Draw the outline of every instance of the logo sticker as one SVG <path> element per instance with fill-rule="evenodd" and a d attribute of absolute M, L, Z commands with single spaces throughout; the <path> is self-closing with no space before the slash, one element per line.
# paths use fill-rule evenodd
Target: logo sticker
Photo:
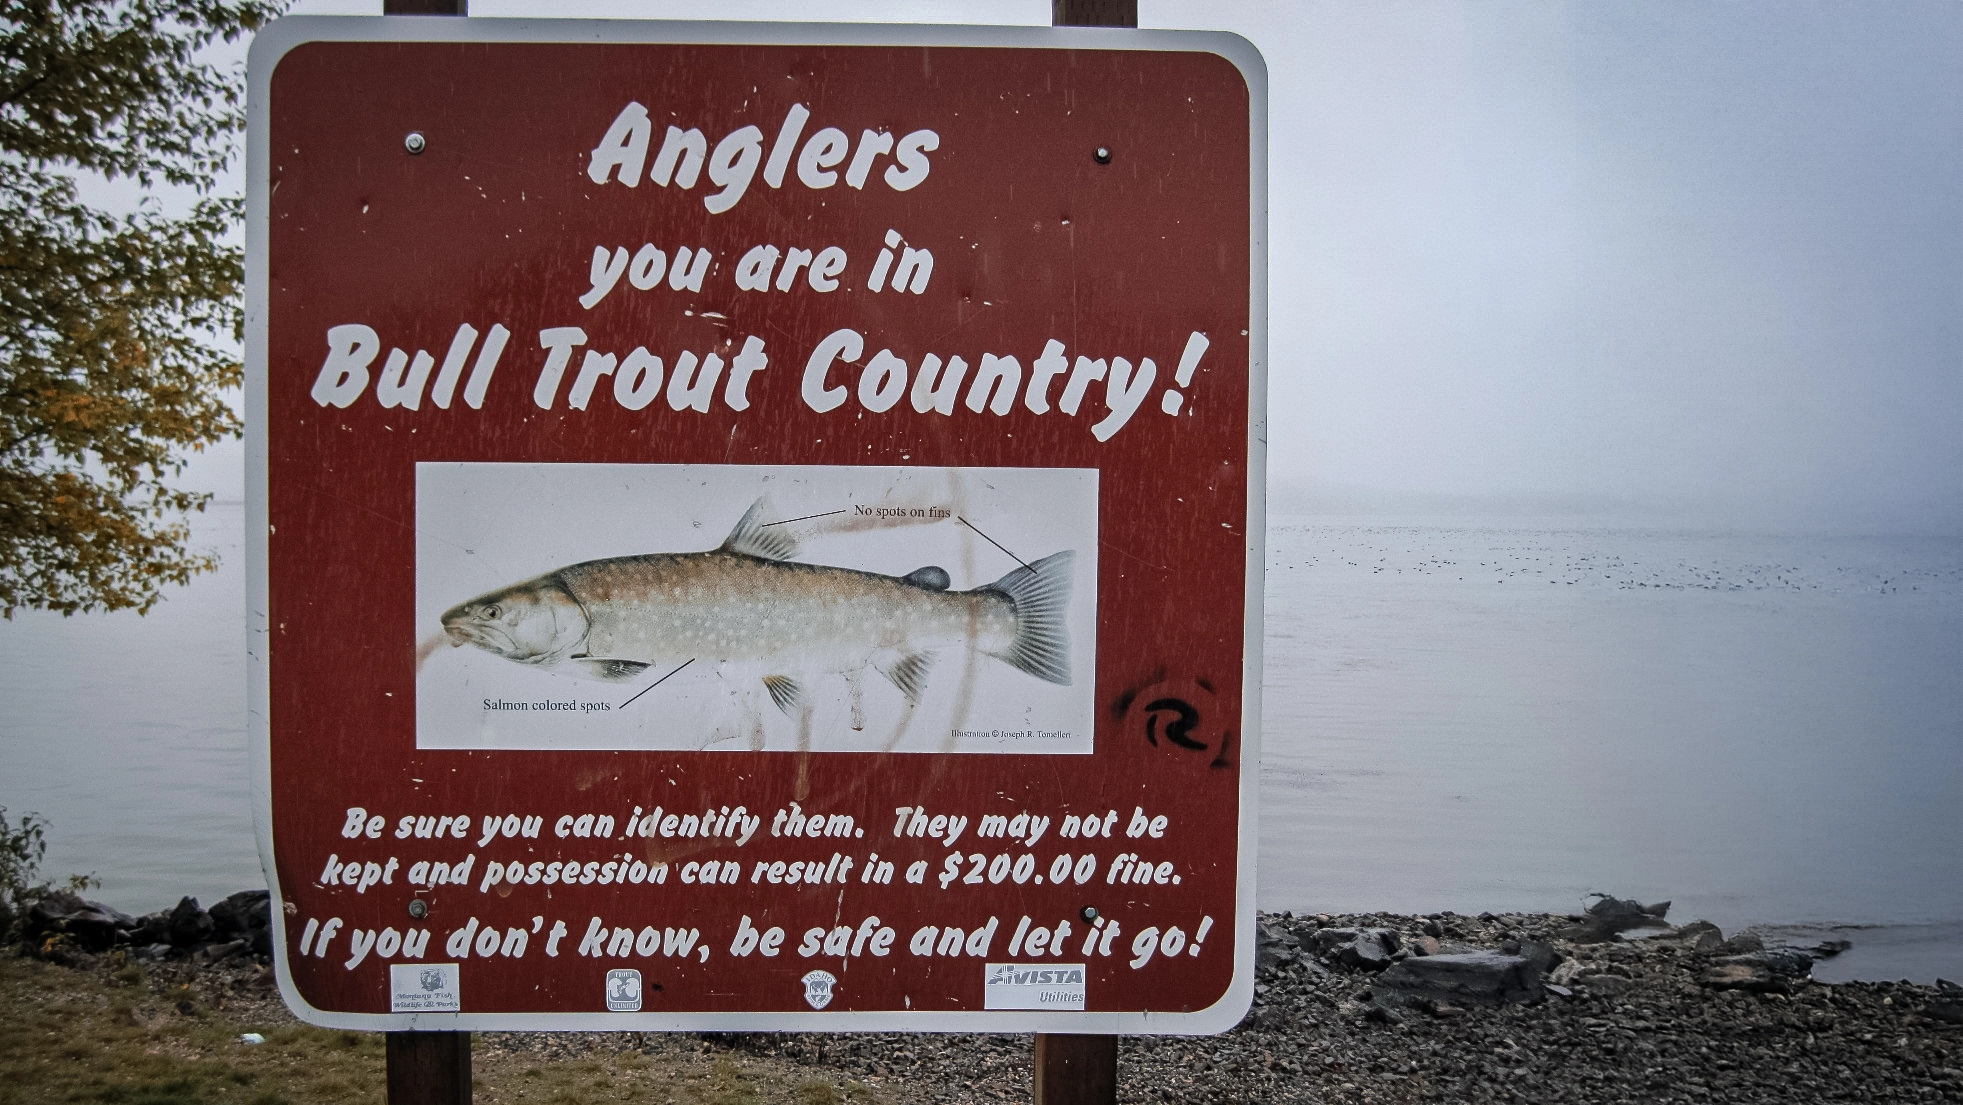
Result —
<path fill-rule="evenodd" d="M 460 1012 L 459 986 L 460 976 L 458 964 L 392 964 L 390 968 L 391 998 L 389 1011 L 399 1013 Z"/>
<path fill-rule="evenodd" d="M 805 988 L 804 998 L 814 1009 L 823 1009 L 831 1002 L 837 979 L 825 970 L 814 970 L 806 975 L 800 980 Z"/>
<path fill-rule="evenodd" d="M 1086 988 L 1085 964 L 1004 964 L 992 963 L 985 966 L 985 1010 L 1058 1010 L 1081 1011 L 1085 1008 Z"/>
<path fill-rule="evenodd" d="M 605 986 L 606 1007 L 610 1011 L 641 1011 L 643 991 L 641 975 L 637 969 L 612 969 L 607 972 Z"/>

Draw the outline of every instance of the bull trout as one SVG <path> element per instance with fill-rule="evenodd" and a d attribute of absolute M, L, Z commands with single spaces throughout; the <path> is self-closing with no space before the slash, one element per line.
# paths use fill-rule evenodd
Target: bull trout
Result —
<path fill-rule="evenodd" d="M 441 622 L 453 646 L 471 645 L 514 662 L 608 681 L 631 682 L 652 666 L 699 661 L 760 680 L 775 705 L 789 716 L 800 707 L 805 693 L 800 677 L 829 672 L 852 678 L 869 666 L 886 675 L 911 704 L 918 704 L 937 651 L 968 647 L 1050 683 L 1071 684 L 1066 616 L 1070 598 L 1074 551 L 1056 552 L 971 591 L 949 591 L 950 575 L 938 566 L 923 567 L 902 577 L 794 561 L 798 548 L 791 535 L 762 523 L 760 499 L 718 548 L 706 552 L 645 554 L 581 562 L 479 596 L 447 610 Z"/>

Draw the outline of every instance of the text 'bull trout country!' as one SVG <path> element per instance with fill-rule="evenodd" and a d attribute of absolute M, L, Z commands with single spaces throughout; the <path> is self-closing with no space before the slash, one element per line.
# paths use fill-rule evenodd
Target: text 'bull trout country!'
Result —
<path fill-rule="evenodd" d="M 882 415 L 894 411 L 953 417 L 960 406 L 972 415 L 1008 416 L 1015 411 L 1092 419 L 1089 430 L 1099 442 L 1108 441 L 1134 417 L 1161 380 L 1156 362 L 1150 357 L 1072 355 L 1062 341 L 1050 338 L 1026 368 L 1018 355 L 980 352 L 974 364 L 960 354 L 921 353 L 914 363 L 885 347 L 866 358 L 867 340 L 858 330 L 840 327 L 815 344 L 798 379 L 799 397 L 810 410 L 827 415 L 855 399 L 861 411 Z M 718 351 L 682 351 L 670 361 L 638 344 L 625 354 L 588 347 L 589 334 L 579 326 L 542 328 L 537 339 L 544 356 L 530 396 L 538 409 L 586 411 L 608 393 L 622 410 L 643 411 L 662 398 L 670 411 L 707 414 L 720 405 L 737 413 L 752 408 L 751 385 L 771 364 L 763 339 L 751 335 Z M 376 401 L 385 409 L 421 410 L 425 394 L 438 409 L 449 410 L 461 382 L 463 402 L 472 410 L 481 410 L 510 333 L 503 325 L 492 325 L 479 348 L 477 328 L 465 323 L 458 328 L 440 365 L 432 353 L 391 348 L 374 378 Z M 362 324 L 343 324 L 326 331 L 328 351 L 309 394 L 320 407 L 348 408 L 366 393 L 383 344 L 377 330 Z M 1174 418 L 1188 412 L 1187 394 L 1211 341 L 1205 333 L 1189 333 L 1170 383 L 1160 393 L 1160 412 Z M 1094 397 L 1104 412 L 1085 404 Z"/>

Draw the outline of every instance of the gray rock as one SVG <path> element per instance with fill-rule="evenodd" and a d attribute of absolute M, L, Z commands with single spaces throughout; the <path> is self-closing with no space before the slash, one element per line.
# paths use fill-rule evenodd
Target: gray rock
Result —
<path fill-rule="evenodd" d="M 213 938 L 223 940 L 229 939 L 258 930 L 270 928 L 270 893 L 263 889 L 235 893 L 212 906 L 209 912 L 213 923 Z"/>
<path fill-rule="evenodd" d="M 1380 1002 L 1410 1004 L 1414 999 L 1463 1005 L 1525 1004 L 1544 1000 L 1542 975 L 1548 960 L 1544 956 L 1508 955 L 1494 950 L 1409 958 L 1386 969 L 1374 983 Z"/>
<path fill-rule="evenodd" d="M 1691 950 L 1700 954 L 1716 954 L 1723 947 L 1724 937 L 1719 927 L 1707 921 L 1699 920 L 1683 926 L 1673 936 Z"/>
<path fill-rule="evenodd" d="M 1667 928 L 1664 918 L 1671 904 L 1667 901 L 1646 906 L 1634 900 L 1619 899 L 1609 895 L 1596 895 L 1596 901 L 1589 906 L 1583 920 L 1565 934 L 1578 942 L 1605 942 L 1616 938 L 1619 934 L 1633 930 Z"/>
<path fill-rule="evenodd" d="M 218 962 L 238 954 L 250 952 L 251 942 L 247 939 L 240 939 L 229 942 L 207 945 L 196 954 L 206 962 Z"/>
<path fill-rule="evenodd" d="M 1808 952 L 1792 948 L 1771 948 L 1763 951 L 1738 958 L 1762 962 L 1777 976 L 1796 979 L 1810 977 L 1814 959 Z"/>
<path fill-rule="evenodd" d="M 1391 1024 L 1401 1023 L 1403 1018 L 1400 1014 L 1381 1004 L 1372 1004 L 1365 1011 L 1365 1019 L 1376 1023 Z"/>
<path fill-rule="evenodd" d="M 1719 963 L 1705 972 L 1698 981 L 1705 987 L 1719 991 L 1736 990 L 1757 993 L 1790 993 L 1791 987 L 1787 981 L 1774 976 L 1770 969 L 1762 963 L 1744 960 L 1744 957 L 1733 957 L 1735 961 Z"/>
<path fill-rule="evenodd" d="M 1265 970 L 1292 963 L 1299 957 L 1299 945 L 1294 935 L 1280 925 L 1264 922 L 1257 925 L 1256 957 L 1257 969 Z"/>
<path fill-rule="evenodd" d="M 26 912 L 26 935 L 32 940 L 61 934 L 68 936 L 82 949 L 93 952 L 103 951 L 116 944 L 124 933 L 136 927 L 137 919 L 100 903 L 84 900 L 70 891 L 54 891 L 36 900 Z"/>
<path fill-rule="evenodd" d="M 1924 1014 L 1930 1018 L 1956 1024 L 1963 1024 L 1963 997 L 1953 993 L 1947 993 L 1926 1005 L 1923 1010 Z"/>
<path fill-rule="evenodd" d="M 1761 937 L 1756 933 L 1745 931 L 1737 934 L 1724 942 L 1720 950 L 1727 955 L 1747 954 L 1762 951 L 1765 945 Z"/>
<path fill-rule="evenodd" d="M 1330 963 L 1350 970 L 1381 971 L 1392 965 L 1392 952 L 1398 950 L 1398 939 L 1392 930 L 1378 928 L 1360 929 L 1332 928 L 1317 930 L 1312 939 L 1312 950 Z"/>
<path fill-rule="evenodd" d="M 132 945 L 145 946 L 161 942 L 168 943 L 170 928 L 170 910 L 160 910 L 139 917 L 135 926 L 128 935 Z"/>
<path fill-rule="evenodd" d="M 214 929 L 214 924 L 210 915 L 202 909 L 194 897 L 185 897 L 170 911 L 168 935 L 169 942 L 179 948 L 194 947 L 209 941 Z"/>
<path fill-rule="evenodd" d="M 1575 984 L 1590 992 L 1611 997 L 1621 996 L 1634 989 L 1635 983 L 1631 979 L 1608 972 L 1591 972 L 1577 975 L 1574 980 Z"/>
<path fill-rule="evenodd" d="M 1804 952 L 1788 948 L 1776 948 L 1719 958 L 1699 980 L 1703 985 L 1716 990 L 1741 990 L 1760 993 L 1791 993 L 1793 981 L 1804 980 L 1810 976 L 1813 959 Z"/>

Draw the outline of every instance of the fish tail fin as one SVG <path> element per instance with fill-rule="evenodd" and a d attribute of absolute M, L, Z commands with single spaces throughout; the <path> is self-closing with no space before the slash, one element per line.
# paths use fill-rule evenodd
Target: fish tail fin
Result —
<path fill-rule="evenodd" d="M 1016 611 L 1016 635 L 1006 651 L 991 653 L 1016 668 L 1051 683 L 1067 686 L 1071 684 L 1070 648 L 1066 622 L 1072 589 L 1074 550 L 1063 550 L 1016 569 L 981 590 L 998 592 L 1008 598 Z"/>

